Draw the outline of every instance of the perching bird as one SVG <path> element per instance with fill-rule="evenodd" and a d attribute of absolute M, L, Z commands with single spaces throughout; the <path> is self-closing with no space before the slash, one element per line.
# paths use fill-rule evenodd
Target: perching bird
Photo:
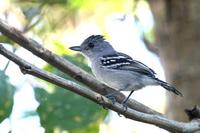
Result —
<path fill-rule="evenodd" d="M 165 82 L 159 79 L 155 76 L 155 72 L 150 68 L 144 64 L 138 61 L 134 60 L 129 56 L 123 53 L 117 52 L 110 44 L 110 43 L 105 40 L 103 36 L 99 35 L 92 35 L 83 41 L 83 42 L 80 46 L 76 46 L 70 47 L 71 50 L 78 51 L 82 52 L 86 57 L 88 57 L 91 62 L 91 65 L 92 71 L 97 79 L 104 83 L 108 86 L 114 89 L 118 90 L 118 92 L 123 91 L 131 91 L 127 98 L 122 102 L 123 106 L 127 107 L 126 106 L 126 103 L 133 92 L 142 88 L 149 85 L 159 85 L 166 89 L 167 90 L 172 92 L 178 95 L 182 96 L 182 95 L 176 88 Z M 116 93 L 106 95 L 109 97 L 115 95 Z"/>

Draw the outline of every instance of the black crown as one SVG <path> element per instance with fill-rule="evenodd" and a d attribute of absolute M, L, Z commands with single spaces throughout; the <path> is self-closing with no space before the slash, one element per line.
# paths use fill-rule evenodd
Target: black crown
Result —
<path fill-rule="evenodd" d="M 101 42 L 105 40 L 104 37 L 105 36 L 99 35 L 92 35 L 90 36 L 86 39 L 85 39 L 84 43 L 90 43 Z"/>

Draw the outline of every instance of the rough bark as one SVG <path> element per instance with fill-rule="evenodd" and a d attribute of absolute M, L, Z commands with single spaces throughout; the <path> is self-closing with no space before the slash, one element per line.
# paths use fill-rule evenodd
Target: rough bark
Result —
<path fill-rule="evenodd" d="M 200 30 L 200 0 L 149 0 L 150 6 L 154 16 L 156 29 L 156 43 L 158 47 L 159 51 L 160 58 L 165 70 L 167 80 L 177 87 L 181 91 L 184 96 L 183 98 L 179 98 L 172 95 L 168 94 L 167 103 L 167 115 L 177 120 L 188 120 L 183 110 L 186 108 L 191 108 L 191 106 L 200 104 L 200 95 L 199 91 L 200 83 Z"/>

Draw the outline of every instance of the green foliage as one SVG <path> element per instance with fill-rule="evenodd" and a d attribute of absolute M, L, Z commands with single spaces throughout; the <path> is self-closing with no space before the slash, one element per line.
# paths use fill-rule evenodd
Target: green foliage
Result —
<path fill-rule="evenodd" d="M 67 130 L 71 133 L 76 132 L 74 133 L 80 132 L 82 133 L 90 131 L 91 132 L 98 132 L 98 126 L 99 124 L 103 119 L 106 113 L 105 112 L 102 108 L 88 100 L 82 97 L 71 92 L 70 92 L 58 87 L 55 87 L 55 91 L 53 93 L 49 93 L 45 90 L 40 88 L 35 88 L 35 92 L 36 98 L 39 101 L 40 105 L 37 110 L 38 113 L 40 117 L 41 125 L 45 128 L 46 132 L 52 131 L 56 128 L 58 128 L 62 130 Z"/>
<path fill-rule="evenodd" d="M 15 43 L 10 39 L 3 35 L 0 35 L 0 42 L 2 43 L 6 43 L 12 45 Z"/>
<path fill-rule="evenodd" d="M 1 122 L 5 119 L 10 116 L 12 109 L 13 105 L 13 101 L 14 91 L 15 91 L 14 87 L 10 84 L 8 76 L 5 75 L 4 71 L 0 71 L 0 122 Z"/>
<path fill-rule="evenodd" d="M 68 19 L 71 20 L 71 18 L 75 15 L 77 10 L 79 9 L 81 5 L 81 1 L 79 0 L 28 0 L 30 1 L 22 0 L 11 0 L 14 2 L 20 7 L 23 12 L 23 14 L 25 17 L 27 22 L 28 22 L 32 21 L 34 17 L 38 16 L 42 16 L 42 20 L 38 28 L 36 29 L 37 33 L 41 33 L 41 35 L 45 34 L 46 33 L 52 32 L 62 26 L 65 25 Z M 40 17 L 36 18 L 37 19 Z"/>
<path fill-rule="evenodd" d="M 83 21 L 82 19 L 86 19 L 87 21 L 87 18 L 92 16 L 101 28 L 105 28 L 105 19 L 110 15 L 117 12 L 129 13 L 132 9 L 134 2 L 135 1 L 125 0 L 117 0 L 119 1 L 113 0 L 27 0 L 11 0 L 16 3 L 15 4 L 20 6 L 27 20 L 29 20 L 33 18 L 33 16 L 38 16 L 42 14 L 42 21 L 41 19 L 40 24 L 38 27 L 34 28 L 34 31 L 41 36 L 41 35 L 46 37 L 44 38 L 47 39 L 47 36 L 44 36 L 48 33 L 53 32 L 60 30 L 63 30 L 69 28 L 69 29 Z"/>
<path fill-rule="evenodd" d="M 40 117 L 41 125 L 45 128 L 45 132 L 48 133 L 52 133 L 56 130 L 54 129 L 58 129 L 61 131 L 67 130 L 70 133 L 93 133 L 98 132 L 98 128 L 100 123 L 104 118 L 107 112 L 107 111 L 98 105 L 83 97 L 61 88 L 56 86 L 53 86 L 53 91 L 48 91 L 48 88 L 42 89 L 44 88 L 36 88 L 34 89 L 35 93 L 35 96 L 37 100 L 40 104 L 37 110 L 38 113 Z M 90 71 L 90 69 L 87 65 L 82 62 L 84 62 L 84 58 L 80 55 L 76 55 L 75 57 L 70 56 L 66 56 L 64 57 L 77 65 L 88 71 Z M 45 69 L 63 77 L 69 79 L 69 77 L 63 74 L 56 69 L 48 65 Z"/>

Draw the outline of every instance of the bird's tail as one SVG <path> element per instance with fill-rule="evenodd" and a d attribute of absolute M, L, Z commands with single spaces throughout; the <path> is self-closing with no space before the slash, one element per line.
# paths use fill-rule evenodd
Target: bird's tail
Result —
<path fill-rule="evenodd" d="M 176 88 L 165 82 L 157 78 L 156 79 L 161 86 L 167 90 L 172 92 L 176 94 L 177 95 L 183 96 L 181 92 L 179 92 Z"/>

